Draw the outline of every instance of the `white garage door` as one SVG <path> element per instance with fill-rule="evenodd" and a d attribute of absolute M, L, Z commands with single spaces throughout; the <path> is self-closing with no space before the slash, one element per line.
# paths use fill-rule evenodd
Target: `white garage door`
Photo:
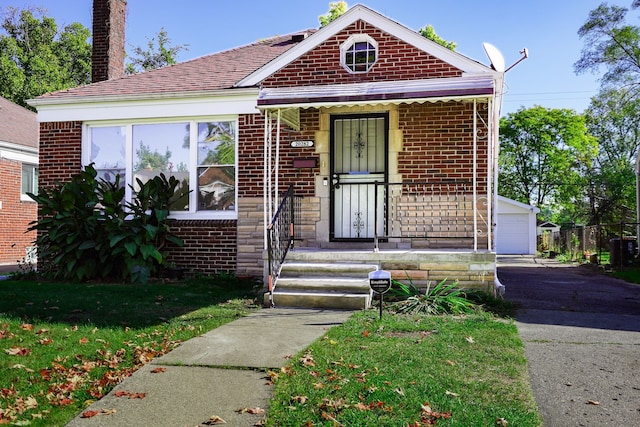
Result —
<path fill-rule="evenodd" d="M 498 226 L 496 232 L 496 252 L 499 254 L 529 254 L 529 224 L 528 215 L 524 214 L 498 214 Z"/>

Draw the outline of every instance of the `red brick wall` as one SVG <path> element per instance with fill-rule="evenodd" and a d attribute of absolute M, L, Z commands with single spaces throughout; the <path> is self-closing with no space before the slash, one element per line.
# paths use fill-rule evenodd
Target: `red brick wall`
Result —
<path fill-rule="evenodd" d="M 21 162 L 5 159 L 0 159 L 0 200 L 2 204 L 0 211 L 0 264 L 14 264 L 24 259 L 27 247 L 32 246 L 36 236 L 34 232 L 26 233 L 29 223 L 37 219 L 37 203 L 30 201 L 21 201 L 21 190 L 22 166 Z"/>
<path fill-rule="evenodd" d="M 56 182 L 65 182 L 81 170 L 81 152 L 82 122 L 74 121 L 76 122 L 48 122 L 40 124 L 39 172 L 39 185 L 42 187 L 50 187 L 54 186 Z"/>
<path fill-rule="evenodd" d="M 314 147 L 304 148 L 291 148 L 290 143 L 295 140 L 315 140 L 315 131 L 319 129 L 319 113 L 317 109 L 300 110 L 301 131 L 297 132 L 283 124 L 280 137 L 280 148 L 279 181 L 280 191 L 285 191 L 292 182 L 295 186 L 296 194 L 303 196 L 314 196 L 314 175 L 319 173 L 319 160 L 316 168 L 293 168 L 293 162 L 294 158 L 318 158 Z M 239 135 L 238 162 L 239 172 L 238 193 L 239 197 L 262 197 L 264 191 L 263 187 L 264 149 L 264 116 L 256 114 L 239 116 Z M 275 134 L 274 130 L 273 141 L 275 142 Z M 275 159 L 275 145 L 273 155 Z"/>
<path fill-rule="evenodd" d="M 184 220 L 170 222 L 171 231 L 184 241 L 184 247 L 168 246 L 168 259 L 180 267 L 184 267 L 194 272 L 205 274 L 211 274 L 223 272 L 234 272 L 236 268 L 237 247 L 236 228 L 236 220 Z"/>
<path fill-rule="evenodd" d="M 399 111 L 399 127 L 403 132 L 403 151 L 399 153 L 398 168 L 405 180 L 425 181 L 460 180 L 473 181 L 473 104 L 464 102 L 446 102 L 448 103 L 402 104 Z M 480 119 L 477 124 L 479 130 L 477 144 L 478 149 L 477 160 L 478 191 L 486 191 L 487 177 L 487 148 L 486 128 Z M 482 115 L 485 123 L 488 122 L 485 109 Z"/>
<path fill-rule="evenodd" d="M 461 71 L 442 61 L 418 49 L 363 21 L 357 21 L 320 45 L 266 79 L 262 83 L 264 87 L 340 84 L 376 81 L 405 80 L 429 78 L 452 77 L 461 76 Z M 356 34 L 367 34 L 378 42 L 378 60 L 369 72 L 352 74 L 345 70 L 340 63 L 340 45 L 350 36 Z"/>

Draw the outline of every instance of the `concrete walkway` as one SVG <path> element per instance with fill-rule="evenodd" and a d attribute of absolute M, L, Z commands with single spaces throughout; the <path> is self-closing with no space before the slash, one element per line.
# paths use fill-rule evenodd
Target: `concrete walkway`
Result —
<path fill-rule="evenodd" d="M 561 264 L 556 261 L 529 257 L 499 257 L 498 276 L 506 288 L 505 298 L 521 305 L 516 322 L 520 336 L 524 343 L 533 393 L 546 427 L 587 426 L 640 426 L 640 287 L 600 274 L 589 267 Z"/>
<path fill-rule="evenodd" d="M 272 386 L 267 385 L 266 370 L 279 368 L 289 363 L 289 358 L 305 348 L 325 333 L 329 328 L 342 323 L 350 317 L 353 312 L 315 309 L 276 309 L 261 310 L 215 329 L 199 337 L 187 341 L 173 351 L 143 367 L 116 387 L 112 392 L 86 409 L 93 411 L 111 410 L 115 409 L 115 413 L 87 418 L 76 417 L 68 425 L 81 427 L 110 426 L 186 426 L 190 427 L 202 425 L 213 416 L 221 417 L 229 426 L 252 426 L 266 415 L 237 412 L 245 408 L 266 408 L 271 394 Z M 116 397 L 117 392 L 146 393 L 143 399 Z M 162 372 L 152 372 L 158 368 L 165 368 Z"/>

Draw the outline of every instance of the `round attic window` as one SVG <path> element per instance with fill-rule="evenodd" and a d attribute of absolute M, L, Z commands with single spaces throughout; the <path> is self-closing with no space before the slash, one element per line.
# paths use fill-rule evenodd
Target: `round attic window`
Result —
<path fill-rule="evenodd" d="M 378 58 L 378 46 L 376 41 L 367 35 L 362 34 L 349 37 L 341 46 L 341 65 L 351 73 L 361 73 L 368 72 L 374 65 Z"/>

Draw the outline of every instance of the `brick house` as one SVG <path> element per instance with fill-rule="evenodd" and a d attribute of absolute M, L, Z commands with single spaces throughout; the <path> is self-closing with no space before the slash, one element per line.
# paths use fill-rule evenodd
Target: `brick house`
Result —
<path fill-rule="evenodd" d="M 37 219 L 37 205 L 26 193 L 37 191 L 38 185 L 38 125 L 36 113 L 22 107 L 0 96 L 0 257 L 0 265 L 14 265 L 25 260 L 30 262 L 34 253 L 32 248 L 35 234 L 27 231 L 29 224 Z"/>
<path fill-rule="evenodd" d="M 262 278 L 269 293 L 284 289 L 287 266 L 295 265 L 298 275 L 313 269 L 300 264 L 316 264 L 314 284 L 291 289 L 287 292 L 324 292 L 336 279 L 320 280 L 320 275 L 338 264 L 361 264 L 365 270 L 384 269 L 401 279 L 409 275 L 417 283 L 447 278 L 468 286 L 493 286 L 495 259 L 492 236 L 497 133 L 503 74 L 426 39 L 418 33 L 360 4 L 323 28 L 270 39 L 137 75 L 111 78 L 82 87 L 44 95 L 31 101 L 38 110 L 40 124 L 40 183 L 44 186 L 69 178 L 84 165 L 93 163 L 105 179 L 119 174 L 131 185 L 137 178 L 162 172 L 177 175 L 192 194 L 172 212 L 172 229 L 186 241 L 183 248 L 172 248 L 171 261 L 192 271 L 208 274 L 224 271 Z M 165 157 L 162 166 L 151 165 L 150 157 Z M 106 0 L 114 8 L 122 5 L 122 0 Z M 348 283 L 343 290 L 333 289 L 336 293 L 350 293 Z M 350 276 L 347 268 L 336 275 Z M 94 41 L 100 38 L 94 23 Z"/>

